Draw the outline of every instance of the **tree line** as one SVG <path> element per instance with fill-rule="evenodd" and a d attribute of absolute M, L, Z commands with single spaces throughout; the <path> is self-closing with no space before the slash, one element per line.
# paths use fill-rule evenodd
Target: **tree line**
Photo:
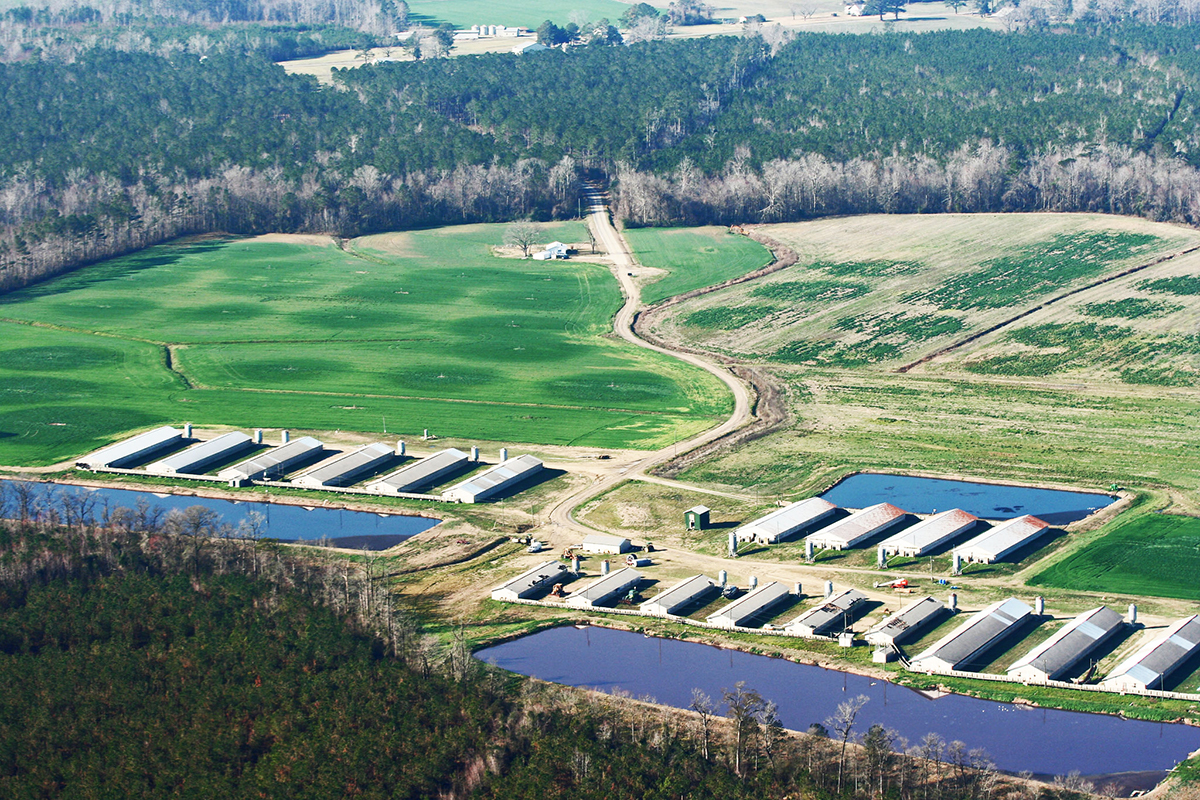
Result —
<path fill-rule="evenodd" d="M 337 72 L 333 88 L 282 70 L 261 57 L 246 53 L 174 51 L 166 55 L 101 48 L 0 67 L 0 223 L 0 290 L 16 287 L 89 262 L 189 233 L 309 232 L 345 236 L 420 225 L 573 216 L 582 175 L 615 178 L 619 213 L 635 224 L 777 221 L 827 214 L 1050 210 L 1125 213 L 1196 224 L 1196 169 L 1200 167 L 1200 59 L 1189 27 L 1117 25 L 1095 36 L 1079 24 L 1075 29 L 1011 34 L 977 31 L 874 36 L 789 35 L 764 27 L 748 36 L 583 48 L 519 58 L 506 54 L 375 65 Z"/>
<path fill-rule="evenodd" d="M 862 732 L 854 725 L 864 698 L 850 700 L 803 736 L 783 731 L 771 703 L 741 682 L 727 688 L 718 702 L 694 692 L 690 715 L 620 696 L 607 697 L 515 678 L 473 659 L 463 627 L 434 638 L 388 582 L 380 553 L 354 559 L 274 544 L 262 538 L 262 520 L 253 514 L 235 528 L 199 505 L 165 514 L 144 501 L 131 508 L 107 505 L 85 490 L 65 487 L 48 493 L 16 480 L 0 486 L 0 667 L 8 678 L 0 691 L 0 789 L 6 797 L 50 797 L 119 792 L 122 796 L 391 797 L 751 797 L 792 795 L 911 800 L 1069 800 L 1088 787 L 1073 777 L 1047 788 L 1002 779 L 983 754 L 932 736 L 910 745 L 879 725 Z"/>

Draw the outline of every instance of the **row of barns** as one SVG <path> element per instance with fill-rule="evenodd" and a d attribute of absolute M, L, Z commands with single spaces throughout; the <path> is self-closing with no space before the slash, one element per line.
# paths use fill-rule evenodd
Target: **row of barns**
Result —
<path fill-rule="evenodd" d="M 261 430 L 252 436 L 242 432 L 232 432 L 186 446 L 191 439 L 190 424 L 182 429 L 166 426 L 132 437 L 80 459 L 75 466 L 94 471 L 121 471 L 143 465 L 145 474 L 222 481 L 236 486 L 283 482 L 301 488 L 339 490 L 367 481 L 360 490 L 368 494 L 410 496 L 481 466 L 477 446 L 469 454 L 452 447 L 422 458 L 407 459 L 403 441 L 394 446 L 375 442 L 344 452 L 328 450 L 323 442 L 308 436 L 292 439 L 285 430 L 278 446 L 264 446 Z M 439 497 L 429 496 L 447 502 L 476 503 L 491 499 L 536 476 L 544 467 L 543 462 L 530 454 L 509 458 L 506 449 L 501 451 L 501 462 L 443 490 Z M 405 460 L 410 462 L 390 472 L 387 468 Z M 237 457 L 254 451 L 250 457 L 237 462 Z M 212 476 L 208 470 L 226 465 Z"/>
<path fill-rule="evenodd" d="M 1064 679 L 1136 621 L 1136 610 L 1131 608 L 1128 618 L 1103 604 L 1079 614 L 1006 669 L 1007 675 L 1025 682 L 1038 683 Z M 1041 611 L 1013 597 L 993 603 L 972 616 L 911 659 L 909 669 L 928 672 L 946 672 L 975 666 L 990 651 L 1018 632 Z M 1200 616 L 1194 615 L 1177 621 L 1160 632 L 1148 636 L 1146 642 L 1097 683 L 1099 687 L 1116 691 L 1163 689 L 1173 674 L 1200 651 Z M 903 641 L 917 638 L 952 610 L 931 596 L 916 600 L 868 631 L 865 637 L 870 644 L 893 648 Z"/>
<path fill-rule="evenodd" d="M 983 663 L 1043 614 L 1041 597 L 1033 607 L 1013 597 L 995 602 L 969 617 L 910 660 L 908 669 L 923 672 L 973 671 Z M 1006 669 L 1007 676 L 1028 683 L 1064 680 L 1136 622 L 1136 608 L 1131 607 L 1128 618 L 1102 604 L 1078 615 Z M 1173 623 L 1164 630 L 1146 632 L 1146 641 L 1098 682 L 1099 688 L 1120 692 L 1164 689 L 1185 664 L 1200 653 L 1200 616 L 1194 615 Z M 853 636 L 849 627 L 872 607 L 868 597 L 856 589 L 834 592 L 827 582 L 825 596 L 786 623 L 766 627 L 801 637 L 840 637 L 848 647 Z M 956 612 L 954 597 L 948 606 L 930 595 L 916 599 L 865 631 L 864 639 L 884 652 L 921 639 Z M 778 608 L 800 596 L 800 588 L 773 581 L 757 587 L 753 579 L 751 591 L 703 617 L 710 626 L 729 629 L 762 625 Z M 640 614 L 668 618 L 700 610 L 719 595 L 725 584 L 724 572 L 717 581 L 701 574 L 688 577 L 639 604 Z M 563 604 L 581 609 L 609 607 L 638 588 L 646 578 L 638 570 L 628 566 L 605 574 L 569 594 Z M 559 561 L 547 561 L 492 589 L 492 599 L 504 601 L 530 600 L 574 579 L 575 573 Z"/>
<path fill-rule="evenodd" d="M 820 497 L 813 497 L 790 504 L 738 528 L 735 532 L 737 542 L 753 541 L 762 544 L 776 544 L 803 534 L 808 554 L 821 550 L 844 550 L 859 546 L 874 538 L 892 532 L 878 545 L 881 563 L 889 556 L 920 557 L 976 530 L 985 523 L 974 515 L 957 508 L 933 515 L 908 526 L 913 515 L 889 503 L 880 503 L 842 516 L 839 507 Z M 1051 526 L 1030 514 L 998 523 L 954 548 L 954 557 L 964 562 L 992 563 L 1027 545 L 1047 532 Z"/>
<path fill-rule="evenodd" d="M 706 617 L 707 622 L 716 627 L 731 629 L 760 623 L 785 602 L 797 599 L 801 587 L 791 588 L 781 582 L 773 581 L 757 587 Z M 852 621 L 858 608 L 867 602 L 867 596 L 853 589 L 834 594 L 830 586 L 830 593 L 817 604 L 781 627 L 785 631 L 805 636 L 824 636 L 841 630 Z M 663 617 L 675 615 L 687 609 L 700 607 L 715 599 L 724 587 L 724 577 L 717 580 L 698 574 L 682 580 L 641 604 L 638 609 L 645 615 Z M 567 606 L 581 608 L 603 607 L 620 599 L 643 582 L 645 576 L 630 566 L 601 575 L 595 581 L 572 592 L 564 602 Z M 575 575 L 559 561 L 549 561 L 530 569 L 494 589 L 491 594 L 494 600 L 510 601 L 534 598 L 556 585 L 570 581 Z"/>

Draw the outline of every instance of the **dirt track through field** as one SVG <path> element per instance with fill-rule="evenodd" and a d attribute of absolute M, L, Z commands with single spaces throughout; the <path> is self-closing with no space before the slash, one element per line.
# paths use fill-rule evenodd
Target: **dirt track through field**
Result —
<path fill-rule="evenodd" d="M 551 543 L 561 547 L 575 542 L 575 536 L 593 530 L 575 519 L 574 510 L 591 499 L 630 479 L 643 476 L 650 469 L 722 438 L 746 426 L 753 418 L 751 395 L 745 383 L 728 368 L 692 352 L 685 352 L 643 339 L 634 328 L 640 304 L 640 289 L 634 277 L 634 270 L 639 268 L 626 241 L 614 225 L 605 199 L 597 188 L 588 186 L 587 191 L 588 223 L 612 261 L 612 270 L 619 283 L 625 302 L 613 319 L 614 333 L 634 345 L 676 358 L 711 373 L 728 386 L 734 395 L 734 409 L 729 418 L 720 425 L 657 452 L 629 468 L 604 476 L 598 476 L 595 481 L 561 500 L 549 510 Z"/>

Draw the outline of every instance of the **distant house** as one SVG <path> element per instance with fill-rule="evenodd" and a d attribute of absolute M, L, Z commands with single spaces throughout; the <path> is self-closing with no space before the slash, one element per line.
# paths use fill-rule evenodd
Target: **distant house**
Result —
<path fill-rule="evenodd" d="M 553 242 L 548 245 L 544 251 L 536 253 L 531 257 L 536 260 L 567 260 L 569 251 L 567 245 L 560 242 Z"/>
<path fill-rule="evenodd" d="M 519 55 L 535 52 L 543 51 L 547 51 L 551 48 L 534 41 L 518 45 L 512 48 L 512 52 Z"/>
<path fill-rule="evenodd" d="M 865 8 L 865 4 L 857 3 L 853 3 L 845 5 L 844 12 L 846 16 L 851 16 L 858 17 L 863 15 Z"/>

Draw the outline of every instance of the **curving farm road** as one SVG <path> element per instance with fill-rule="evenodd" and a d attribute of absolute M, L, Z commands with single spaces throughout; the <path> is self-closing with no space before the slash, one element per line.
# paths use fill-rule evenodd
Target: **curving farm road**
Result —
<path fill-rule="evenodd" d="M 612 270 L 619 283 L 625 302 L 614 318 L 614 332 L 631 344 L 675 358 L 705 370 L 718 378 L 730 388 L 735 400 L 733 412 L 725 422 L 698 435 L 661 450 L 634 465 L 631 469 L 601 478 L 561 500 L 551 508 L 549 514 L 551 544 L 564 545 L 574 542 L 556 538 L 591 532 L 591 528 L 574 519 L 573 513 L 576 508 L 620 483 L 645 475 L 646 470 L 728 434 L 749 422 L 752 416 L 750 392 L 744 384 L 726 368 L 693 354 L 675 351 L 646 342 L 635 333 L 633 325 L 640 303 L 640 288 L 631 272 L 638 267 L 629 249 L 627 242 L 613 224 L 607 204 L 598 189 L 588 186 L 585 191 L 588 203 L 588 223 L 612 261 Z"/>

